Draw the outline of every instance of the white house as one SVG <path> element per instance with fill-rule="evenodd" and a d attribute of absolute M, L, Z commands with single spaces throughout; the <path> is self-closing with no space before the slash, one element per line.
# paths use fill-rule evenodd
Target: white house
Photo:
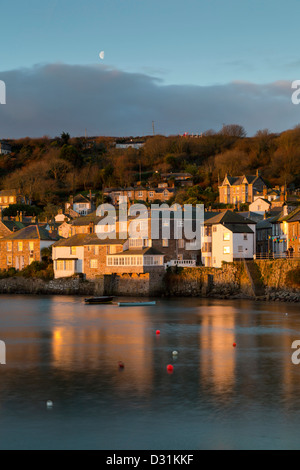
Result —
<path fill-rule="evenodd" d="M 11 145 L 5 142 L 1 141 L 0 142 L 0 154 L 3 155 L 7 155 L 11 153 Z"/>
<path fill-rule="evenodd" d="M 254 212 L 260 214 L 264 214 L 264 213 L 269 211 L 271 207 L 271 202 L 266 199 L 262 197 L 258 197 L 260 198 L 256 198 L 249 206 L 249 211 Z"/>
<path fill-rule="evenodd" d="M 80 234 L 67 239 L 60 240 L 54 244 L 52 250 L 52 254 L 54 274 L 55 278 L 68 277 L 73 275 L 77 273 L 83 273 L 84 269 L 84 247 L 83 245 L 84 235 Z"/>
<path fill-rule="evenodd" d="M 206 220 L 204 226 L 202 237 L 202 251 L 201 249 L 202 262 L 205 266 L 212 267 L 221 267 L 223 262 L 232 262 L 241 259 L 253 259 L 256 252 L 256 222 L 250 219 L 243 217 L 236 213 L 230 211 L 226 211 L 218 214 Z"/>

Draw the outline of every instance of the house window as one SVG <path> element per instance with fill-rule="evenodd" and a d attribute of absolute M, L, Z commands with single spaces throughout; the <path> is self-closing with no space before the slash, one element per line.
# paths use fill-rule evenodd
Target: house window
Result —
<path fill-rule="evenodd" d="M 72 246 L 70 249 L 70 254 L 72 255 L 76 255 L 76 247 Z"/>
<path fill-rule="evenodd" d="M 90 262 L 90 268 L 98 268 L 98 260 L 96 259 L 91 259 Z"/>
<path fill-rule="evenodd" d="M 34 251 L 34 242 L 29 242 L 29 249 L 30 251 Z"/>
<path fill-rule="evenodd" d="M 223 240 L 225 241 L 229 241 L 230 239 L 230 233 L 229 232 L 225 232 L 224 234 L 223 232 Z"/>
<path fill-rule="evenodd" d="M 141 191 L 138 192 L 138 197 L 141 198 L 143 197 L 143 192 Z"/>
<path fill-rule="evenodd" d="M 64 270 L 64 261 L 62 260 L 57 260 L 56 263 L 56 270 L 60 271 L 63 270 Z"/>
<path fill-rule="evenodd" d="M 99 246 L 97 245 L 95 246 L 94 247 L 94 255 L 98 255 L 99 253 Z"/>
<path fill-rule="evenodd" d="M 13 256 L 9 255 L 7 257 L 7 265 L 10 265 L 8 266 L 12 265 L 12 257 Z"/>
<path fill-rule="evenodd" d="M 184 239 L 180 239 L 178 242 L 178 248 L 183 249 L 184 249 L 185 245 Z"/>
<path fill-rule="evenodd" d="M 153 197 L 154 196 L 154 192 L 153 191 L 149 191 L 149 197 Z"/>
<path fill-rule="evenodd" d="M 141 238 L 136 239 L 132 238 L 130 238 L 129 241 L 129 246 L 132 247 L 142 247 L 143 245 L 143 239 Z"/>
<path fill-rule="evenodd" d="M 169 245 L 169 240 L 167 239 L 163 239 L 162 242 L 162 246 L 164 247 L 168 247 Z"/>
<path fill-rule="evenodd" d="M 217 227 L 215 225 L 213 228 L 213 232 L 217 232 Z"/>
<path fill-rule="evenodd" d="M 230 247 L 228 246 L 224 246 L 223 249 L 223 253 L 226 254 L 230 254 Z"/>
<path fill-rule="evenodd" d="M 238 250 L 239 254 L 241 252 L 243 252 L 243 246 L 238 246 Z"/>
<path fill-rule="evenodd" d="M 248 240 L 248 238 L 247 234 L 244 234 L 243 238 L 244 240 Z"/>
<path fill-rule="evenodd" d="M 18 251 L 23 251 L 23 242 L 18 242 Z"/>
<path fill-rule="evenodd" d="M 72 271 L 73 269 L 73 262 L 74 264 L 73 260 L 66 260 L 65 265 L 65 269 L 68 271 Z"/>
<path fill-rule="evenodd" d="M 7 251 L 12 251 L 12 242 L 10 241 L 8 242 L 7 243 Z"/>

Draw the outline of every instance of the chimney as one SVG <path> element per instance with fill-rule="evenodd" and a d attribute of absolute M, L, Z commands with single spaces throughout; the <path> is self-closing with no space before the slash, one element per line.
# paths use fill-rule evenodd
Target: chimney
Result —
<path fill-rule="evenodd" d="M 257 177 L 261 175 L 259 174 L 261 174 L 259 169 L 256 170 L 256 175 Z"/>
<path fill-rule="evenodd" d="M 266 198 L 267 198 L 267 186 L 264 186 L 263 189 L 263 197 Z"/>
<path fill-rule="evenodd" d="M 19 221 L 22 222 L 23 220 L 23 214 L 21 210 L 19 217 Z"/>
<path fill-rule="evenodd" d="M 281 188 L 280 197 L 280 201 L 284 202 L 285 200 L 285 189 L 283 185 Z"/>
<path fill-rule="evenodd" d="M 289 208 L 287 204 L 284 204 L 283 209 L 283 215 L 286 216 L 289 214 Z"/>

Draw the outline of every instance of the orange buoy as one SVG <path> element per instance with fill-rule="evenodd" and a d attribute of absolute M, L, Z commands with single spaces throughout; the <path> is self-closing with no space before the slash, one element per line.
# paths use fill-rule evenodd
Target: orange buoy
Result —
<path fill-rule="evenodd" d="M 167 371 L 169 372 L 173 372 L 174 368 L 173 365 L 169 364 L 167 366 Z"/>

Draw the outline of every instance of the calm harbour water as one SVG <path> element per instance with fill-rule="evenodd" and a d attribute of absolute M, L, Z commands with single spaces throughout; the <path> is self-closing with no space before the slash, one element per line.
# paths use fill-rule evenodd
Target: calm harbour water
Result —
<path fill-rule="evenodd" d="M 203 299 L 187 299 L 157 300 L 157 306 L 119 308 L 114 305 L 85 305 L 80 297 L 66 297 L 0 296 L 0 339 L 6 342 L 6 365 L 0 365 L 0 449 L 65 449 L 144 450 L 251 449 L 300 449 L 300 366 L 291 362 L 291 343 L 300 338 L 300 318 L 299 305 L 279 303 L 257 303 L 249 301 L 222 301 Z M 165 370 L 168 364 L 175 366 L 172 375 Z M 53 408 L 47 408 L 46 401 L 53 400 Z M 118 361 L 124 361 L 125 369 L 119 369 Z M 174 350 L 178 351 L 177 359 L 171 355 Z M 157 328 L 162 332 L 156 336 Z"/>

